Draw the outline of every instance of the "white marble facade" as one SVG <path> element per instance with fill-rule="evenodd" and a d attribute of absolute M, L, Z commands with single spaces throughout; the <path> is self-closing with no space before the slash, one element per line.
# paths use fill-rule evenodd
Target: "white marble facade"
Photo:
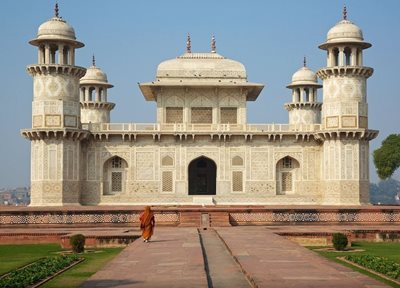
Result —
<path fill-rule="evenodd" d="M 83 47 L 83 43 L 76 40 L 74 29 L 59 16 L 56 8 L 56 15 L 39 27 L 38 36 L 29 42 L 38 48 L 38 63 L 27 67 L 34 80 L 34 91 L 32 107 L 32 128 L 22 130 L 22 134 L 31 141 L 31 206 L 84 205 L 195 204 L 322 205 L 354 205 L 367 204 L 369 200 L 369 141 L 377 136 L 377 131 L 368 129 L 368 120 L 366 92 L 366 79 L 373 74 L 373 69 L 362 65 L 362 50 L 372 46 L 363 40 L 361 29 L 347 19 L 347 15 L 328 32 L 327 41 L 319 47 L 328 51 L 327 66 L 314 73 L 305 64 L 293 75 L 288 94 L 289 102 L 284 105 L 289 115 L 289 124 L 247 124 L 247 101 L 256 101 L 264 85 L 248 82 L 245 67 L 239 62 L 228 59 L 217 53 L 213 37 L 211 52 L 193 54 L 188 36 L 186 53 L 176 58 L 162 62 L 157 69 L 156 80 L 139 84 L 144 97 L 157 103 L 157 122 L 150 124 L 126 123 L 110 123 L 110 113 L 115 104 L 108 101 L 108 89 L 114 87 L 108 83 L 106 74 L 94 64 L 87 69 L 75 65 L 75 49 Z M 323 101 L 318 102 L 318 90 L 323 86 Z M 317 74 L 322 80 L 322 85 L 317 82 Z"/>

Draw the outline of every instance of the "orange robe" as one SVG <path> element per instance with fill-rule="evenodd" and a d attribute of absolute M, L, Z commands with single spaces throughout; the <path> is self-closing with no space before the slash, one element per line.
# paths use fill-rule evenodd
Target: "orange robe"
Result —
<path fill-rule="evenodd" d="M 144 212 L 141 214 L 140 219 L 142 234 L 143 239 L 148 240 L 150 239 L 153 234 L 154 231 L 155 221 L 153 212 L 150 209 L 150 207 L 146 207 Z"/>

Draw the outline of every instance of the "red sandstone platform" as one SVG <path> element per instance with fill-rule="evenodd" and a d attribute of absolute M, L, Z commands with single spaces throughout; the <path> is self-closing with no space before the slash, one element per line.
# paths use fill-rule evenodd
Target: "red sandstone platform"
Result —
<path fill-rule="evenodd" d="M 209 287 L 210 277 L 216 287 L 272 287 L 276 288 L 291 287 L 339 287 L 343 288 L 374 287 L 388 287 L 373 279 L 353 271 L 336 263 L 328 261 L 315 253 L 275 234 L 265 227 L 239 227 L 215 228 L 219 236 L 225 244 L 227 248 L 211 246 L 214 257 L 207 260 L 218 262 L 205 264 L 202 254 L 202 246 L 206 251 L 211 247 L 201 243 L 198 234 L 198 230 L 194 228 L 161 227 L 156 229 L 155 234 L 150 243 L 136 241 L 128 246 L 124 251 L 84 283 L 82 287 L 116 287 L 120 288 L 131 287 Z M 246 281 L 238 282 L 233 280 L 239 273 L 249 280 L 246 286 Z M 228 249 L 231 258 L 221 257 Z M 236 265 L 240 268 L 233 272 L 232 265 Z"/>

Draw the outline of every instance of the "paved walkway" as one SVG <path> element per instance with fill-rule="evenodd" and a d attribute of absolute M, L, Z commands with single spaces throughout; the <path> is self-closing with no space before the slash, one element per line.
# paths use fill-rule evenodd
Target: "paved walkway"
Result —
<path fill-rule="evenodd" d="M 220 239 L 215 231 L 211 229 L 212 230 L 200 230 L 201 240 L 205 257 L 205 264 L 208 277 L 209 285 L 211 287 L 247 288 L 252 287 L 251 284 L 243 273 L 240 266 L 235 261 L 224 244 Z"/>
<path fill-rule="evenodd" d="M 158 227 L 150 243 L 144 243 L 138 240 L 131 244 L 119 255 L 84 283 L 83 287 L 188 287 L 233 287 L 231 279 L 244 279 L 244 273 L 250 279 L 254 287 L 331 287 L 350 288 L 365 287 L 374 288 L 387 286 L 338 264 L 328 261 L 311 251 L 275 234 L 266 227 L 231 227 L 214 229 L 223 240 L 219 243 L 214 232 L 201 231 L 203 244 L 207 257 L 209 273 L 206 272 L 200 239 L 196 228 Z M 231 259 L 236 259 L 240 265 L 236 265 Z M 207 275 L 213 280 L 208 284 Z M 224 277 L 218 277 L 218 273 L 224 273 Z M 227 254 L 227 246 L 231 254 Z"/>
<path fill-rule="evenodd" d="M 197 229 L 193 228 L 163 228 L 156 227 L 155 234 L 149 243 L 145 243 L 138 239 L 123 250 L 120 254 L 84 283 L 83 287 L 117 287 L 121 288 L 130 287 L 147 287 L 151 288 L 166 287 L 176 288 L 181 287 L 207 287 L 207 278 L 204 266 L 202 250 Z"/>
<path fill-rule="evenodd" d="M 265 227 L 247 227 L 218 228 L 217 231 L 224 240 L 231 251 L 232 255 L 236 258 L 248 275 L 255 283 L 259 287 L 272 287 L 276 288 L 285 287 L 307 288 L 312 287 L 338 287 L 342 288 L 371 287 L 388 287 L 379 282 L 356 272 L 339 264 L 332 262 L 301 246 L 275 234 Z"/>

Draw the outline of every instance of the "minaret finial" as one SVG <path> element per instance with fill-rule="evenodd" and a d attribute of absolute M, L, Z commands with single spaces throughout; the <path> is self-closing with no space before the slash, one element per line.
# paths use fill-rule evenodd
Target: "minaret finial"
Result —
<path fill-rule="evenodd" d="M 346 5 L 344 5 L 343 10 L 343 20 L 347 20 L 347 9 Z"/>
<path fill-rule="evenodd" d="M 211 53 L 216 53 L 216 40 L 214 35 L 212 35 L 211 46 Z"/>
<path fill-rule="evenodd" d="M 95 55 L 93 53 L 92 60 L 92 64 L 95 68 L 96 64 L 95 59 Z"/>
<path fill-rule="evenodd" d="M 307 67 L 306 62 L 306 56 L 304 56 L 303 63 L 303 67 Z"/>
<path fill-rule="evenodd" d="M 60 18 L 59 15 L 59 11 L 58 2 L 56 2 L 55 5 L 55 10 L 54 8 L 55 13 L 55 17 Z"/>
<path fill-rule="evenodd" d="M 191 40 L 189 32 L 187 35 L 186 49 L 186 53 L 191 53 Z"/>

